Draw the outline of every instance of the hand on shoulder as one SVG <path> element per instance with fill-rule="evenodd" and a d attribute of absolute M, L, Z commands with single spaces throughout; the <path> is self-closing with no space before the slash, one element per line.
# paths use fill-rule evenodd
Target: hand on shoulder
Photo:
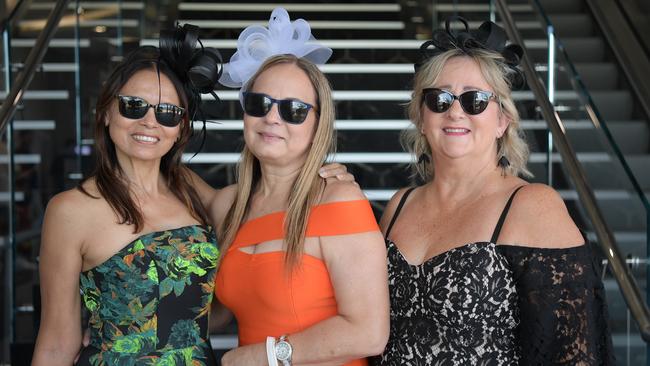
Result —
<path fill-rule="evenodd" d="M 559 193 L 547 185 L 535 183 L 526 185 L 518 192 L 514 199 L 503 229 L 502 238 L 512 238 L 513 244 L 519 244 L 533 247 L 554 248 L 564 248 L 578 246 L 584 243 L 584 239 L 570 215 L 564 202 Z"/>

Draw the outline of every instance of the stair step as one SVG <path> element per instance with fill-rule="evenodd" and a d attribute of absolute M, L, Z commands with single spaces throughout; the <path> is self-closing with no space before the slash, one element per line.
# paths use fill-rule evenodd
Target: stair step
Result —
<path fill-rule="evenodd" d="M 585 11 L 584 7 L 585 5 L 583 0 L 539 0 L 545 13 L 549 15 L 555 13 L 580 13 Z M 535 13 L 537 9 L 535 6 Z"/>
<path fill-rule="evenodd" d="M 86 19 L 78 21 L 81 28 L 93 28 L 98 26 L 111 27 L 134 28 L 139 27 L 140 23 L 138 19 Z M 41 19 L 36 20 L 21 20 L 19 23 L 19 27 L 30 30 L 35 29 L 41 28 L 45 25 L 45 21 Z M 64 25 L 69 28 L 73 26 L 73 24 Z"/>
<path fill-rule="evenodd" d="M 57 127 L 54 120 L 14 120 L 13 125 L 14 130 L 18 131 L 31 130 L 53 130 Z"/>
<path fill-rule="evenodd" d="M 400 12 L 402 7 L 398 4 L 394 4 L 388 3 L 384 4 L 366 3 L 321 3 L 317 4 L 299 3 L 294 4 L 282 4 L 281 6 L 287 10 L 291 14 L 298 12 L 338 13 L 361 12 L 370 12 L 374 13 L 389 12 Z M 267 3 L 243 3 L 199 2 L 181 2 L 178 7 L 179 11 L 220 12 L 262 12 L 267 14 L 280 5 Z"/>
<path fill-rule="evenodd" d="M 41 164 L 41 158 L 40 154 L 14 154 L 14 160 L 15 164 Z M 0 155 L 0 164 L 9 164 L 9 155 Z"/>
<path fill-rule="evenodd" d="M 597 90 L 607 90 L 618 89 L 619 85 L 619 74 L 617 66 L 613 63 L 579 63 L 575 65 L 578 74 L 585 85 L 590 91 Z M 562 89 L 574 89 L 570 81 L 568 71 L 558 74 L 557 88 Z"/>
<path fill-rule="evenodd" d="M 396 130 L 400 131 L 404 129 L 413 127 L 408 119 L 366 119 L 352 120 L 336 119 L 335 124 L 337 130 Z M 236 120 L 208 120 L 207 130 L 230 130 L 241 131 L 243 128 L 243 122 L 240 118 Z M 592 130 L 595 128 L 590 120 L 566 120 L 562 122 L 566 130 Z M 546 130 L 547 126 L 546 122 L 541 120 L 524 120 L 520 121 L 523 130 Z M 640 121 L 613 122 L 614 127 L 620 125 L 621 132 L 627 131 L 627 124 L 638 129 L 634 133 L 636 134 L 644 130 L 645 122 Z M 194 129 L 199 130 L 203 128 L 203 121 L 194 121 Z"/>
<path fill-rule="evenodd" d="M 335 101 L 409 101 L 411 98 L 411 91 L 403 90 L 334 90 L 333 95 Z M 231 90 L 218 90 L 217 93 L 220 99 L 224 101 L 239 101 L 239 92 Z M 532 91 L 514 91 L 512 94 L 514 101 L 525 100 L 535 100 L 534 95 Z M 557 100 L 577 100 L 577 94 L 569 90 L 558 90 L 555 95 Z M 621 102 L 625 96 L 629 97 L 629 93 L 625 91 L 608 91 L 606 97 L 618 98 Z M 211 95 L 202 95 L 203 100 L 215 100 Z"/>
<path fill-rule="evenodd" d="M 10 193 L 8 192 L 0 192 L 0 203 L 6 203 L 10 201 Z M 23 202 L 25 197 L 24 192 L 17 191 L 19 192 L 14 192 L 14 196 L 15 202 Z"/>
<path fill-rule="evenodd" d="M 584 83 L 588 90 L 605 90 L 618 89 L 619 83 L 619 75 L 617 66 L 610 62 L 594 62 L 590 63 L 580 63 L 575 65 L 578 74 Z M 573 89 L 570 82 L 569 83 L 568 73 L 565 73 L 565 81 L 568 88 Z M 562 84 L 558 84 L 558 88 L 560 88 Z"/>
<path fill-rule="evenodd" d="M 594 194 L 599 201 L 633 199 L 629 192 L 622 190 L 595 190 Z M 364 189 L 364 194 L 367 196 L 369 200 L 376 201 L 387 201 L 397 192 L 398 188 L 392 189 Z M 563 199 L 567 201 L 576 201 L 580 199 L 576 190 L 563 190 L 561 189 L 557 191 Z"/>
<path fill-rule="evenodd" d="M 577 37 L 575 38 L 561 38 L 558 42 L 564 45 L 571 60 L 574 64 L 580 63 L 605 62 L 604 41 L 597 37 Z M 528 47 L 529 41 L 524 41 L 531 59 L 538 63 L 546 63 L 548 59 L 547 40 L 538 39 L 535 43 L 541 47 Z"/>
<path fill-rule="evenodd" d="M 646 121 L 608 121 L 607 125 L 613 135 L 614 141 L 619 147 L 624 154 L 647 154 L 649 150 L 650 130 Z M 606 138 L 604 132 L 595 128 L 589 123 L 590 128 L 580 129 L 571 129 L 567 128 L 567 134 L 574 150 L 583 152 L 588 151 L 597 152 L 610 151 L 610 143 Z"/>
<path fill-rule="evenodd" d="M 38 66 L 35 72 L 74 72 L 77 70 L 77 66 L 73 63 L 57 62 L 51 62 L 47 63 L 42 63 L 39 68 Z M 12 63 L 12 72 L 17 72 L 21 71 L 24 67 L 24 63 Z M 1 67 L 1 70 L 4 71 L 4 67 Z"/>
<path fill-rule="evenodd" d="M 80 1 L 79 4 L 80 8 L 85 9 L 105 9 L 113 7 L 118 7 L 118 3 L 114 1 Z M 120 1 L 119 8 L 126 10 L 144 10 L 144 3 L 140 1 Z M 48 2 L 29 2 L 29 10 L 51 10 L 55 7 L 55 2 L 50 1 Z M 68 9 L 74 10 L 76 7 L 74 1 L 68 5 Z"/>
<path fill-rule="evenodd" d="M 624 189 L 634 194 L 633 187 L 619 160 L 615 157 L 602 152 L 593 157 L 589 160 L 583 160 L 583 166 L 589 185 L 595 189 Z M 625 159 L 633 173 L 641 188 L 646 191 L 650 190 L 650 159 L 650 155 L 646 154 L 644 155 L 626 155 Z M 597 162 L 596 157 L 601 157 L 600 164 L 588 164 Z M 584 155 L 589 156 L 595 153 L 580 153 Z"/>
<path fill-rule="evenodd" d="M 308 22 L 312 30 L 374 30 L 378 31 L 397 30 L 403 30 L 405 26 L 403 21 L 371 21 L 349 20 L 331 20 L 321 21 L 313 20 Z M 187 23 L 199 26 L 202 30 L 219 29 L 238 30 L 246 28 L 252 24 L 250 20 L 210 20 L 188 19 L 179 20 L 180 25 Z"/>
<path fill-rule="evenodd" d="M 397 39 L 318 39 L 319 43 L 336 50 L 339 49 L 343 50 L 348 49 L 369 49 L 374 50 L 378 49 L 397 50 L 419 50 L 420 45 L 425 41 L 419 40 Z M 237 45 L 237 40 L 233 39 L 231 40 L 207 39 L 202 41 L 205 47 L 214 47 L 220 50 L 231 49 L 236 49 Z M 526 48 L 533 49 L 545 50 L 548 44 L 545 39 L 535 39 L 531 40 L 525 40 Z M 159 40 L 151 39 L 144 39 L 140 41 L 140 45 L 150 45 L 157 46 Z"/>
<path fill-rule="evenodd" d="M 25 100 L 65 100 L 69 99 L 69 91 L 65 90 L 28 90 L 24 92 L 22 99 Z M 8 96 L 5 91 L 0 91 L 0 99 L 4 99 Z"/>
<path fill-rule="evenodd" d="M 434 3 L 434 9 L 439 13 L 454 12 L 477 13 L 486 13 L 491 10 L 490 5 L 484 2 L 471 4 L 444 3 L 439 1 Z M 510 12 L 515 13 L 528 13 L 533 11 L 533 7 L 529 4 L 508 4 L 508 8 Z"/>
<path fill-rule="evenodd" d="M 589 14 L 582 13 L 570 14 L 566 14 L 553 14 L 549 16 L 551 23 L 554 27 L 556 36 L 562 39 L 573 37 L 589 37 L 594 35 L 594 24 L 593 20 Z"/>
<path fill-rule="evenodd" d="M 605 53 L 605 43 L 601 38 L 595 37 L 579 37 L 573 38 L 563 38 L 561 41 L 565 47 L 570 58 L 573 63 L 588 62 L 600 62 L 604 61 Z"/>
<path fill-rule="evenodd" d="M 632 119 L 632 113 L 634 109 L 634 104 L 631 93 L 627 90 L 611 90 L 607 91 L 591 91 L 590 93 L 596 107 L 602 116 L 606 121 L 619 120 L 627 120 Z"/>
<path fill-rule="evenodd" d="M 336 153 L 335 160 L 340 163 L 400 164 L 399 163 L 409 164 L 413 158 L 410 153 L 402 152 L 370 153 L 357 152 L 353 153 Z M 230 164 L 237 163 L 240 157 L 240 153 L 213 153 L 201 152 L 191 159 L 194 153 L 187 153 L 183 154 L 183 161 L 193 164 L 217 164 L 221 163 Z M 577 153 L 578 160 L 584 163 L 601 163 L 610 162 L 611 158 L 606 153 Z M 530 153 L 529 163 L 547 163 L 547 153 Z M 561 163 L 561 156 L 557 153 L 553 153 L 551 158 L 554 163 Z"/>

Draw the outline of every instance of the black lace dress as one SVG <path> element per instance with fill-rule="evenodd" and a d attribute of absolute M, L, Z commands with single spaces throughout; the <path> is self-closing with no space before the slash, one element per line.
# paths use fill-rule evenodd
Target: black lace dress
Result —
<path fill-rule="evenodd" d="M 419 265 L 409 264 L 389 237 L 390 231 L 412 188 L 403 195 L 386 233 L 391 309 L 390 337 L 384 353 L 372 360 L 375 365 L 614 365 L 610 333 L 607 323 L 604 289 L 588 245 L 562 249 L 547 249 L 495 244 L 516 191 L 512 194 L 501 215 L 490 242 L 471 243 L 440 254 Z"/>

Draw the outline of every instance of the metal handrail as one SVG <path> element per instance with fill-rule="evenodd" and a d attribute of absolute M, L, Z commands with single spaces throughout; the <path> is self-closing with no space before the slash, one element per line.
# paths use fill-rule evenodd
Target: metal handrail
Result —
<path fill-rule="evenodd" d="M 647 342 L 650 342 L 650 312 L 630 271 L 620 253 L 613 234 L 605 222 L 603 214 L 597 204 L 593 191 L 587 182 L 586 175 L 578 161 L 576 155 L 567 138 L 564 125 L 549 100 L 544 86 L 536 74 L 534 66 L 527 53 L 525 53 L 522 64 L 529 86 L 537 98 L 543 116 L 552 132 L 557 148 L 561 155 L 564 163 L 575 185 L 576 190 L 585 209 L 594 226 L 597 237 L 622 292 L 624 298 L 632 314 L 638 323 L 642 338 Z M 523 46 L 524 44 L 521 36 L 516 28 L 515 23 L 504 0 L 496 0 L 498 10 L 504 23 L 508 35 L 513 42 Z M 594 115 L 593 111 L 587 106 L 590 117 Z"/>
<path fill-rule="evenodd" d="M 14 113 L 35 73 L 36 68 L 41 62 L 48 48 L 50 42 L 68 4 L 70 0 L 59 0 L 49 16 L 47 22 L 26 59 L 24 63 L 24 68 L 17 78 L 6 98 L 2 104 L 0 111 L 0 137 L 1 139 L 4 135 L 8 121 L 13 117 Z"/>

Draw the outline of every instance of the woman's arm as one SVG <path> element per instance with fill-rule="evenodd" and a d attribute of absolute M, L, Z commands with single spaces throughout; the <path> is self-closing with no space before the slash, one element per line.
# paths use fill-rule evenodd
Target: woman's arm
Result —
<path fill-rule="evenodd" d="M 208 209 L 214 197 L 217 190 L 212 187 L 196 173 L 188 168 L 189 173 L 190 177 L 190 181 L 193 187 L 198 194 L 204 208 Z"/>
<path fill-rule="evenodd" d="M 220 331 L 228 325 L 229 325 L 233 318 L 232 312 L 220 303 L 216 296 L 213 296 L 209 321 L 209 333 L 215 333 Z"/>
<path fill-rule="evenodd" d="M 610 330 L 608 326 L 604 287 L 590 245 L 582 245 L 585 241 L 569 214 L 560 195 L 550 187 L 539 184 L 532 184 L 523 188 L 516 196 L 499 241 L 513 245 L 504 245 L 501 249 L 506 256 L 516 281 L 520 319 L 518 330 L 518 343 L 522 350 L 521 364 L 614 365 Z"/>
<path fill-rule="evenodd" d="M 339 364 L 352 360 L 382 353 L 388 338 L 389 328 L 389 308 L 386 253 L 382 235 L 379 231 L 354 234 L 324 237 L 320 237 L 323 259 L 326 264 L 335 293 L 338 309 L 337 315 L 320 322 L 300 332 L 288 336 L 293 349 L 292 363 L 296 365 L 312 365 Z M 261 343 L 238 348 L 226 354 L 222 361 L 224 365 L 267 365 L 265 345 Z M 334 184 L 328 184 L 323 201 L 327 202 L 366 199 L 354 184 L 346 182 L 338 182 Z"/>
<path fill-rule="evenodd" d="M 81 242 L 80 232 L 83 225 L 78 213 L 84 209 L 75 203 L 74 196 L 79 192 L 68 191 L 53 197 L 46 210 L 42 231 L 39 268 L 42 306 L 40 327 L 33 356 L 32 365 L 37 366 L 43 365 L 52 366 L 60 365 L 71 366 L 80 348 L 82 337 L 80 314 L 79 276 L 82 267 Z"/>

